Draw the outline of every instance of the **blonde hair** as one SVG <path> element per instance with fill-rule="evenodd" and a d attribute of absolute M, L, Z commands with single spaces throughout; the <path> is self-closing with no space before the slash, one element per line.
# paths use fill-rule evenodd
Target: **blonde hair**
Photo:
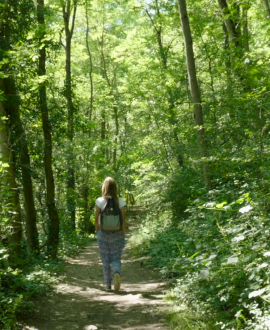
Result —
<path fill-rule="evenodd" d="M 102 197 L 104 197 L 105 198 L 110 196 L 111 197 L 115 200 L 118 205 L 119 203 L 118 197 L 117 186 L 115 180 L 111 177 L 107 177 L 104 181 L 102 187 Z"/>

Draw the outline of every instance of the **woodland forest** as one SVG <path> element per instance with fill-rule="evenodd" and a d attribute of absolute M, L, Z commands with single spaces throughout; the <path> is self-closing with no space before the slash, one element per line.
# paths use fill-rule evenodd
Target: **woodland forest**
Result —
<path fill-rule="evenodd" d="M 79 250 L 94 233 L 94 207 L 96 198 L 100 196 L 101 184 L 107 175 L 113 176 L 118 183 L 120 195 L 124 198 L 130 192 L 135 196 L 136 204 L 148 209 L 140 231 L 133 239 L 134 253 L 146 257 L 147 265 L 157 270 L 173 286 L 168 298 L 174 306 L 174 312 L 168 316 L 171 329 L 191 329 L 261 330 L 270 329 L 270 99 L 270 0 L 0 0 L 0 215 L 0 329 L 17 329 L 17 321 L 32 308 L 31 297 L 44 292 L 53 284 L 54 276 L 59 270 L 59 260 Z"/>

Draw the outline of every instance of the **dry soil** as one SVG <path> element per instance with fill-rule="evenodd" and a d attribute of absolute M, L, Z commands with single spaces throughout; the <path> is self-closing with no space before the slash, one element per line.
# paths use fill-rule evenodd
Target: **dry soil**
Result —
<path fill-rule="evenodd" d="M 157 273 L 146 268 L 142 264 L 142 259 L 131 257 L 130 249 L 127 238 L 127 244 L 123 257 L 123 263 L 121 281 L 121 289 L 117 294 L 113 291 L 108 292 L 104 291 L 102 270 L 97 243 L 92 243 L 84 249 L 77 256 L 68 259 L 65 266 L 65 275 L 49 297 L 39 297 L 35 302 L 35 311 L 25 323 L 22 330 L 73 330 L 77 329 L 84 330 L 123 330 L 153 330 L 158 329 L 163 330 L 167 329 L 166 322 L 166 313 L 167 307 L 163 300 L 167 288 Z M 126 237 L 130 237 L 140 219 L 140 212 L 130 212 L 129 226 L 130 232 Z"/>

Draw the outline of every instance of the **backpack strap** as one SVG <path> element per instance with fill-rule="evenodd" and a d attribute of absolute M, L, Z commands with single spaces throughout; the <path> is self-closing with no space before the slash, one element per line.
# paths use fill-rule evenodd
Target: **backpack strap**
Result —
<path fill-rule="evenodd" d="M 106 202 L 104 206 L 101 210 L 101 214 L 104 214 L 104 212 L 109 202 L 109 198 L 105 198 L 106 200 Z"/>

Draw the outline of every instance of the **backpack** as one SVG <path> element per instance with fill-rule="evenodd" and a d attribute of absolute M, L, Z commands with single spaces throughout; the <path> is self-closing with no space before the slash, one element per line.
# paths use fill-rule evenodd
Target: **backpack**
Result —
<path fill-rule="evenodd" d="M 100 223 L 100 229 L 105 232 L 112 232 L 121 231 L 122 227 L 122 214 L 120 209 L 114 198 L 108 198 L 107 202 L 104 208 L 101 212 Z"/>

